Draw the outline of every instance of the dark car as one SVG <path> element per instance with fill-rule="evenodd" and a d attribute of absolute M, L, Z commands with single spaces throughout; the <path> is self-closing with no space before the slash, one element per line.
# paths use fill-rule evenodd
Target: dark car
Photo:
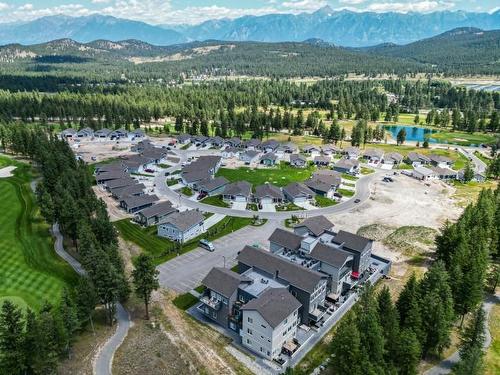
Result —
<path fill-rule="evenodd" d="M 360 199 L 356 199 L 355 198 L 354 203 L 358 204 L 356 203 L 360 203 Z"/>
<path fill-rule="evenodd" d="M 197 200 L 201 200 L 205 198 L 207 195 L 207 193 L 206 192 L 202 192 L 198 195 Z"/>
<path fill-rule="evenodd" d="M 151 169 L 145 169 L 145 172 L 150 173 L 154 173 L 155 171 Z"/>

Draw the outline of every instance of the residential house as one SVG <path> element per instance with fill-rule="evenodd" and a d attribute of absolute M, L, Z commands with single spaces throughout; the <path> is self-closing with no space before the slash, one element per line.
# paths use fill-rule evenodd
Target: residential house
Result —
<path fill-rule="evenodd" d="M 291 154 L 299 152 L 298 151 L 298 146 L 291 142 L 289 142 L 282 145 L 278 147 L 283 149 L 285 153 Z"/>
<path fill-rule="evenodd" d="M 232 147 L 239 148 L 243 147 L 243 143 L 241 139 L 238 137 L 233 137 L 225 141 L 225 144 L 228 146 Z"/>
<path fill-rule="evenodd" d="M 130 177 L 129 176 L 129 174 L 128 174 L 122 170 L 113 170 L 115 171 L 104 172 L 100 173 L 95 176 L 96 182 L 98 184 L 102 184 L 108 181 L 113 180 L 121 179 Z"/>
<path fill-rule="evenodd" d="M 433 154 L 432 153 L 429 157 L 431 164 L 434 166 L 442 168 L 448 168 L 452 166 L 453 164 L 453 160 L 447 157 L 439 155 Z"/>
<path fill-rule="evenodd" d="M 223 158 L 227 159 L 230 158 L 238 157 L 241 151 L 240 149 L 233 147 L 227 146 L 222 152 L 221 154 Z"/>
<path fill-rule="evenodd" d="M 225 188 L 229 182 L 225 177 L 221 177 L 210 178 L 202 181 L 196 184 L 195 188 L 201 193 L 211 196 L 219 195 L 223 193 Z"/>
<path fill-rule="evenodd" d="M 352 159 L 356 160 L 358 159 L 360 155 L 360 151 L 359 148 L 355 147 L 349 147 L 344 150 L 344 153 L 347 159 Z"/>
<path fill-rule="evenodd" d="M 135 185 L 137 182 L 134 178 L 130 177 L 123 177 L 125 178 L 121 178 L 104 182 L 103 184 L 109 192 L 110 190 L 117 188 L 121 188 L 133 185 Z"/>
<path fill-rule="evenodd" d="M 128 138 L 128 133 L 125 129 L 121 128 L 113 131 L 109 134 L 109 137 L 111 140 L 118 139 Z"/>
<path fill-rule="evenodd" d="M 260 185 L 255 188 L 255 192 L 253 196 L 255 201 L 261 204 L 265 204 L 282 203 L 284 200 L 284 195 L 280 188 L 271 184 L 267 183 L 266 184 Z"/>
<path fill-rule="evenodd" d="M 174 241 L 182 243 L 186 242 L 200 235 L 204 232 L 204 217 L 202 213 L 196 210 L 189 210 L 182 212 L 174 213 L 166 217 L 163 222 L 158 225 L 158 236 L 168 238 Z"/>
<path fill-rule="evenodd" d="M 373 240 L 348 232 L 340 230 L 335 236 L 331 242 L 340 249 L 353 255 L 352 277 L 357 278 L 364 274 L 365 271 L 369 268 L 371 255 L 372 252 Z"/>
<path fill-rule="evenodd" d="M 293 182 L 283 188 L 283 192 L 286 199 L 291 202 L 295 204 L 300 203 L 304 203 L 310 201 L 314 198 L 315 194 L 309 187 L 302 183 Z"/>
<path fill-rule="evenodd" d="M 124 209 L 128 213 L 135 213 L 139 211 L 149 207 L 160 199 L 155 195 L 141 195 L 139 196 L 126 196 L 120 199 L 120 207 Z"/>
<path fill-rule="evenodd" d="M 205 143 L 210 139 L 206 136 L 202 135 L 200 135 L 192 137 L 191 142 L 197 147 L 205 147 L 206 144 Z"/>
<path fill-rule="evenodd" d="M 326 145 L 322 146 L 322 152 L 324 155 L 331 156 L 341 153 L 341 149 L 338 147 L 334 145 L 328 144 L 330 145 Z"/>
<path fill-rule="evenodd" d="M 121 162 L 127 169 L 128 172 L 131 173 L 139 174 L 144 173 L 145 169 L 147 169 L 151 167 L 151 160 L 141 155 L 129 155 L 131 156 L 126 156 Z"/>
<path fill-rule="evenodd" d="M 270 243 L 270 252 L 275 253 L 283 249 L 287 251 L 296 252 L 300 250 L 303 238 L 302 236 L 293 233 L 286 230 L 277 227 L 268 239 Z"/>
<path fill-rule="evenodd" d="M 76 133 L 76 137 L 81 138 L 92 138 L 94 135 L 94 130 L 88 127 L 86 127 L 80 130 Z"/>
<path fill-rule="evenodd" d="M 220 156 L 207 155 L 209 156 L 201 156 L 196 160 L 190 164 L 187 165 L 182 168 L 181 176 L 184 184 L 193 187 L 197 183 L 203 180 L 211 178 L 215 175 L 221 166 L 222 160 Z"/>
<path fill-rule="evenodd" d="M 258 150 L 261 144 L 261 141 L 257 139 L 253 138 L 245 142 L 244 143 L 243 147 L 246 149 L 251 150 Z"/>
<path fill-rule="evenodd" d="M 314 164 L 317 166 L 329 166 L 329 165 L 331 161 L 331 156 L 321 155 L 319 156 L 314 157 Z"/>
<path fill-rule="evenodd" d="M 297 168 L 303 168 L 307 166 L 307 159 L 301 155 L 299 154 L 291 154 L 290 157 L 290 165 Z"/>
<path fill-rule="evenodd" d="M 190 143 L 191 141 L 191 136 L 187 134 L 181 134 L 176 137 L 178 143 L 182 145 L 185 145 Z"/>
<path fill-rule="evenodd" d="M 314 157 L 319 156 L 321 152 L 321 148 L 319 146 L 311 145 L 307 145 L 302 147 L 302 152 L 309 155 L 314 158 Z"/>
<path fill-rule="evenodd" d="M 142 210 L 135 214 L 134 220 L 138 223 L 146 227 L 159 224 L 164 221 L 170 215 L 179 211 L 173 207 L 171 201 L 164 201 Z"/>
<path fill-rule="evenodd" d="M 260 153 L 259 151 L 251 150 L 247 150 L 239 154 L 239 159 L 248 165 L 253 164 L 258 162 Z"/>
<path fill-rule="evenodd" d="M 274 280 L 287 286 L 289 291 L 301 304 L 299 312 L 300 321 L 305 324 L 309 324 L 313 322 L 317 321 L 323 306 L 327 290 L 327 276 L 315 271 L 289 261 L 268 251 L 248 246 L 245 246 L 245 248 L 239 252 L 237 257 L 239 273 L 243 274 L 250 269 L 260 274 L 266 275 Z"/>
<path fill-rule="evenodd" d="M 134 184 L 126 186 L 121 187 L 117 187 L 110 190 L 111 193 L 113 198 L 119 201 L 128 196 L 141 196 L 145 194 L 144 192 L 146 188 L 144 184 L 140 183 L 134 183 Z"/>
<path fill-rule="evenodd" d="M 94 170 L 94 171 L 96 175 L 101 173 L 108 172 L 125 172 L 128 170 L 127 169 L 122 163 L 118 161 L 119 162 L 115 162 L 107 164 L 101 164 L 95 165 Z"/>
<path fill-rule="evenodd" d="M 431 167 L 431 169 L 439 180 L 454 180 L 458 179 L 459 175 L 458 172 L 446 167 L 441 167 L 437 166 L 435 167 Z"/>
<path fill-rule="evenodd" d="M 430 164 L 431 161 L 430 158 L 424 155 L 420 154 L 416 152 L 411 152 L 407 155 L 407 159 L 409 162 L 414 168 L 417 167 L 425 165 Z"/>
<path fill-rule="evenodd" d="M 280 144 L 275 140 L 269 140 L 264 142 L 260 145 L 260 149 L 265 153 L 274 153 L 278 148 Z"/>
<path fill-rule="evenodd" d="M 77 132 L 76 130 L 72 128 L 69 128 L 64 130 L 60 133 L 60 137 L 63 139 L 70 139 L 76 137 Z"/>
<path fill-rule="evenodd" d="M 108 138 L 112 131 L 106 128 L 102 128 L 94 132 L 94 138 L 102 140 L 104 140 Z"/>
<path fill-rule="evenodd" d="M 383 159 L 383 163 L 395 166 L 400 165 L 404 158 L 402 155 L 396 152 L 392 152 L 384 155 Z"/>
<path fill-rule="evenodd" d="M 129 138 L 132 142 L 133 141 L 144 138 L 145 136 L 145 134 L 143 130 L 139 128 L 128 133 Z"/>
<path fill-rule="evenodd" d="M 367 149 L 364 153 L 363 155 L 364 159 L 371 163 L 376 164 L 380 163 L 383 159 L 384 155 L 384 151 L 377 149 Z"/>
<path fill-rule="evenodd" d="M 278 157 L 276 154 L 272 153 L 267 153 L 260 158 L 260 163 L 267 166 L 275 166 L 277 162 L 278 158 Z"/>
<path fill-rule="evenodd" d="M 147 159 L 149 159 L 149 163 L 147 164 L 154 164 L 156 165 L 165 163 L 167 160 L 167 156 L 168 154 L 166 150 L 161 148 L 151 147 L 150 148 L 146 148 L 141 154 L 141 156 Z"/>
<path fill-rule="evenodd" d="M 223 193 L 223 200 L 227 201 L 238 202 L 249 202 L 252 192 L 252 185 L 246 181 L 239 181 L 231 183 L 225 186 Z"/>
<path fill-rule="evenodd" d="M 341 178 L 340 174 L 333 171 L 326 170 L 330 173 L 316 173 L 309 179 L 303 183 L 314 192 L 319 195 L 329 198 L 333 198 L 335 193 L 339 187 L 341 183 Z"/>
<path fill-rule="evenodd" d="M 241 307 L 242 317 L 242 327 L 241 331 L 242 345 L 257 354 L 270 360 L 278 357 L 287 343 L 293 343 L 300 320 L 298 317 L 298 312 L 302 305 L 286 288 L 269 288 L 263 292 L 260 296 L 250 301 Z"/>
<path fill-rule="evenodd" d="M 149 139 L 145 139 L 140 141 L 139 142 L 131 147 L 131 150 L 132 152 L 141 153 L 148 149 L 153 148 L 154 148 L 154 146 Z"/>
<path fill-rule="evenodd" d="M 211 147 L 218 148 L 220 149 L 224 144 L 224 140 L 223 138 L 219 136 L 215 136 L 215 137 L 210 138 L 208 142 L 211 144 Z"/>
<path fill-rule="evenodd" d="M 327 217 L 320 215 L 322 216 L 316 216 L 309 218 L 298 224 L 294 228 L 294 232 L 295 234 L 303 237 L 308 236 L 312 236 L 317 238 L 324 234 L 324 233 L 332 230 L 335 225 L 326 218 Z"/>
<path fill-rule="evenodd" d="M 416 179 L 425 181 L 430 180 L 436 178 L 436 175 L 434 171 L 430 169 L 425 167 L 419 166 L 420 167 L 415 167 L 413 171 L 413 175 Z"/>
<path fill-rule="evenodd" d="M 355 159 L 340 159 L 336 164 L 335 162 L 333 169 L 336 171 L 341 173 L 356 174 L 359 172 L 359 161 Z"/>

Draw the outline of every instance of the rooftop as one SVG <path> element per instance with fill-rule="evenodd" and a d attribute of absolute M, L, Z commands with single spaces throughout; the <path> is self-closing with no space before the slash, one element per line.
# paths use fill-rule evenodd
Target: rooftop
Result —
<path fill-rule="evenodd" d="M 306 227 L 314 236 L 318 237 L 324 233 L 324 232 L 333 228 L 334 224 L 325 217 L 321 215 L 322 216 L 317 216 L 309 218 L 305 220 L 301 223 L 296 225 L 295 228 Z"/>
<path fill-rule="evenodd" d="M 360 236 L 356 234 L 340 230 L 337 234 L 333 239 L 333 243 L 340 245 L 344 248 L 357 252 L 361 253 L 369 244 L 373 242 L 373 241 L 367 238 Z"/>
<path fill-rule="evenodd" d="M 194 226 L 203 222 L 204 218 L 203 214 L 199 211 L 195 210 L 187 210 L 189 211 L 179 212 L 175 213 L 167 217 L 167 219 L 161 224 L 169 224 L 173 226 L 181 231 L 186 231 Z"/>
<path fill-rule="evenodd" d="M 207 288 L 216 292 L 222 295 L 229 299 L 238 288 L 241 282 L 250 282 L 251 279 L 225 268 L 214 267 L 205 277 L 202 281 L 202 285 L 206 286 Z"/>
<path fill-rule="evenodd" d="M 251 280 L 251 282 L 244 285 L 241 289 L 253 296 L 256 297 L 260 296 L 264 291 L 270 288 L 283 288 L 289 286 L 285 283 L 281 282 L 277 280 L 272 277 L 267 276 L 262 273 L 260 273 L 252 268 L 251 268 L 242 274 L 246 279 Z"/>
<path fill-rule="evenodd" d="M 157 216 L 163 216 L 177 211 L 176 209 L 172 207 L 172 203 L 169 201 L 164 201 L 147 208 L 141 211 L 140 210 L 140 215 L 145 216 L 143 217 L 149 218 Z"/>
<path fill-rule="evenodd" d="M 302 237 L 286 230 L 279 228 L 277 228 L 271 235 L 268 240 L 283 247 L 287 249 L 295 250 L 299 250 L 301 246 Z"/>

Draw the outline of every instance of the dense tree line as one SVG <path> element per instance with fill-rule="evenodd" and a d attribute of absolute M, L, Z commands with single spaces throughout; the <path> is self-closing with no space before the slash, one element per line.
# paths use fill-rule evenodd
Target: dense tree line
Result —
<path fill-rule="evenodd" d="M 327 110 L 328 119 L 351 119 L 377 121 L 384 112 L 386 121 L 398 121 L 400 113 L 409 112 L 416 113 L 423 108 L 434 108 L 426 117 L 427 124 L 453 127 L 453 129 L 468 131 L 499 131 L 500 94 L 459 88 L 444 82 L 391 80 L 381 81 L 350 81 L 337 79 L 320 81 L 310 85 L 281 80 L 220 81 L 195 85 L 168 86 L 150 85 L 143 87 L 135 85 L 120 85 L 113 87 L 83 87 L 78 91 L 66 91 L 53 94 L 44 94 L 37 92 L 18 92 L 0 91 L 0 118 L 6 121 L 17 119 L 24 121 L 58 121 L 63 126 L 102 128 L 107 127 L 131 127 L 166 117 L 181 118 L 187 132 L 205 133 L 209 124 L 219 125 L 221 135 L 230 132 L 237 134 L 250 130 L 264 132 L 268 129 L 290 129 L 300 135 L 304 129 L 311 131 L 320 126 L 318 116 L 301 119 L 296 115 L 291 119 L 287 117 L 291 109 Z"/>
<path fill-rule="evenodd" d="M 436 240 L 437 249 L 436 260 L 420 280 L 413 274 L 394 303 L 386 286 L 377 294 L 370 285 L 365 287 L 356 306 L 339 324 L 331 344 L 332 356 L 327 372 L 333 374 L 416 374 L 418 364 L 422 358 L 439 357 L 450 344 L 451 330 L 458 320 L 469 313 L 470 319 L 461 333 L 460 361 L 452 371 L 458 375 L 478 375 L 483 373 L 483 353 L 485 314 L 481 306 L 488 272 L 492 272 L 492 279 L 498 281 L 498 268 L 493 267 L 499 261 L 500 203 L 500 187 L 495 192 L 486 190 L 481 193 L 476 204 L 470 204 L 456 223 L 447 223 Z"/>
<path fill-rule="evenodd" d="M 87 274 L 81 280 L 74 293 L 65 292 L 57 306 L 46 305 L 38 313 L 28 312 L 24 317 L 18 309 L 5 303 L 1 314 L 8 316 L 0 318 L 0 346 L 14 332 L 21 332 L 16 345 L 7 343 L 0 347 L 0 369 L 12 369 L 4 373 L 23 373 L 43 374 L 52 373 L 58 357 L 68 352 L 74 332 L 89 320 L 96 305 L 104 305 L 108 323 L 112 324 L 117 301 L 126 299 L 129 293 L 129 288 L 125 275 L 123 262 L 119 252 L 117 234 L 109 219 L 104 202 L 96 197 L 92 189 L 92 179 L 85 164 L 76 160 L 68 144 L 42 131 L 23 127 L 3 125 L 0 129 L 1 144 L 12 152 L 31 158 L 42 176 L 37 185 L 36 194 L 41 213 L 48 223 L 53 224 L 58 223 L 62 231 L 72 241 Z M 39 352 L 40 360 L 43 365 L 33 365 L 26 362 L 35 359 Z M 10 367 L 14 361 L 24 361 L 21 367 Z M 25 345 L 31 345 L 29 349 L 33 355 L 27 359 Z"/>

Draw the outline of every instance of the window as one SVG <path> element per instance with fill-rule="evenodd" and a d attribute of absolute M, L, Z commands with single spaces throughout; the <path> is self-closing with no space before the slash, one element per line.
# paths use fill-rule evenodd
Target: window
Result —
<path fill-rule="evenodd" d="M 249 328 L 247 328 L 247 333 L 251 335 L 253 334 L 251 329 Z"/>
<path fill-rule="evenodd" d="M 261 346 L 260 348 L 260 352 L 264 352 L 264 350 Z"/>
<path fill-rule="evenodd" d="M 251 341 L 252 340 L 248 339 L 246 340 L 247 344 L 251 345 Z"/>
<path fill-rule="evenodd" d="M 253 319 L 249 317 L 247 319 L 248 323 L 253 323 Z"/>
<path fill-rule="evenodd" d="M 262 328 L 266 329 L 267 327 L 265 325 L 261 325 Z"/>
<path fill-rule="evenodd" d="M 285 319 L 284 324 L 287 324 L 288 323 L 288 319 L 289 318 Z"/>

